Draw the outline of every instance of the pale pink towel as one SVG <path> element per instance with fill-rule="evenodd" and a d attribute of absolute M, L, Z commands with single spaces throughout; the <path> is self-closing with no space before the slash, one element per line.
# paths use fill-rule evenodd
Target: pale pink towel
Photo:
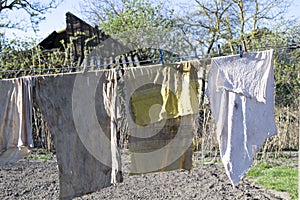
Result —
<path fill-rule="evenodd" d="M 0 165 L 3 165 L 12 162 L 16 161 L 21 158 L 27 155 L 29 152 L 27 147 L 33 147 L 32 130 L 32 81 L 31 77 L 26 77 L 22 78 L 3 80 L 0 81 L 0 106 L 1 104 L 0 113 Z"/>

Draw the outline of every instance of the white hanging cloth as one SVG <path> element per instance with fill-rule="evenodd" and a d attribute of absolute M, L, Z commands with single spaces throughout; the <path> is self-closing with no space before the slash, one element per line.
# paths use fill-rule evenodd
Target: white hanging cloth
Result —
<path fill-rule="evenodd" d="M 220 148 L 221 158 L 227 174 L 233 185 L 237 184 L 247 172 L 252 164 L 253 157 L 267 138 L 277 133 L 274 116 L 274 75 L 272 61 L 273 50 L 244 54 L 242 58 L 238 56 L 232 56 L 213 58 L 208 80 L 208 87 L 206 93 L 210 100 L 211 108 L 217 127 L 216 132 Z"/>

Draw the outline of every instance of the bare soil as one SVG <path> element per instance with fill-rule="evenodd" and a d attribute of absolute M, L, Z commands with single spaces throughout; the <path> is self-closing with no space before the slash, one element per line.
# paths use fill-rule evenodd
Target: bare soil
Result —
<path fill-rule="evenodd" d="M 124 182 L 103 189 L 99 191 L 76 198 L 77 199 L 156 199 L 203 199 L 207 200 L 230 199 L 236 199 L 240 200 L 247 199 L 251 200 L 256 199 L 260 200 L 275 199 L 290 199 L 286 193 L 282 193 L 266 190 L 259 186 L 253 184 L 253 180 L 243 180 L 235 187 L 232 186 L 220 162 L 216 162 L 212 164 L 204 165 L 196 162 L 196 166 L 189 172 L 188 171 L 178 170 L 169 172 L 155 173 L 141 175 L 129 176 L 130 161 L 128 152 L 122 152 L 122 166 L 124 178 Z M 59 179 L 55 155 L 51 160 L 43 161 L 37 158 L 26 158 L 14 163 L 0 167 L 0 199 L 59 199 Z"/>

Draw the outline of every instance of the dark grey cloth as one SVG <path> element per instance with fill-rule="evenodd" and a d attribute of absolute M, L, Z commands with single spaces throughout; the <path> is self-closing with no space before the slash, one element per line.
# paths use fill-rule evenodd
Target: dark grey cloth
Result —
<path fill-rule="evenodd" d="M 116 135 L 115 120 L 115 97 L 116 83 L 114 71 L 87 72 L 83 74 L 76 73 L 52 76 L 41 76 L 36 78 L 36 96 L 37 102 L 44 117 L 54 138 L 57 154 L 57 160 L 59 168 L 60 186 L 60 199 L 68 199 L 98 190 L 111 184 L 122 181 L 120 156 L 116 148 Z"/>

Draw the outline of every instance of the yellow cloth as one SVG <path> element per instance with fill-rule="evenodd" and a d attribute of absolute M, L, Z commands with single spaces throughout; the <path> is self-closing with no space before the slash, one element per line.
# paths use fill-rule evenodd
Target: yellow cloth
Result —
<path fill-rule="evenodd" d="M 157 65 L 127 69 L 124 77 L 126 88 L 126 97 L 129 134 L 129 149 L 132 153 L 131 160 L 131 174 L 136 174 L 160 171 L 168 171 L 178 169 L 185 169 L 190 170 L 192 167 L 192 152 L 193 150 L 192 141 L 194 134 L 194 122 L 198 109 L 198 89 L 197 70 L 195 66 L 199 62 L 181 62 L 183 63 L 168 64 L 164 66 Z"/>
<path fill-rule="evenodd" d="M 154 119 L 158 119 L 159 115 L 160 109 L 159 109 L 155 112 L 153 105 L 162 105 L 163 101 L 163 99 L 160 93 L 161 87 L 160 85 L 150 84 L 149 84 L 140 88 L 132 94 L 131 103 L 134 115 L 133 116 L 136 123 L 138 125 L 142 126 L 147 125 L 151 123 L 151 118 Z M 151 113 L 150 115 L 148 114 Z"/>
<path fill-rule="evenodd" d="M 198 111 L 198 91 L 197 72 L 192 62 L 184 62 L 176 64 L 169 64 L 164 67 L 160 66 L 154 66 L 151 72 L 156 74 L 151 76 L 153 83 L 147 83 L 136 89 L 131 96 L 131 106 L 133 113 L 132 114 L 133 119 L 137 125 L 143 126 L 165 119 L 169 119 L 190 114 L 196 114 Z M 135 74 L 135 79 L 143 79 L 146 74 Z M 161 84 L 157 83 L 156 85 L 154 82 L 159 79 L 162 80 Z"/>
<path fill-rule="evenodd" d="M 199 86 L 197 78 L 197 72 L 193 62 L 183 62 L 180 66 L 180 71 L 182 68 L 182 85 L 181 92 L 178 96 L 179 101 L 178 105 L 179 115 L 182 116 L 192 113 L 195 114 L 198 112 L 198 90 Z"/>

